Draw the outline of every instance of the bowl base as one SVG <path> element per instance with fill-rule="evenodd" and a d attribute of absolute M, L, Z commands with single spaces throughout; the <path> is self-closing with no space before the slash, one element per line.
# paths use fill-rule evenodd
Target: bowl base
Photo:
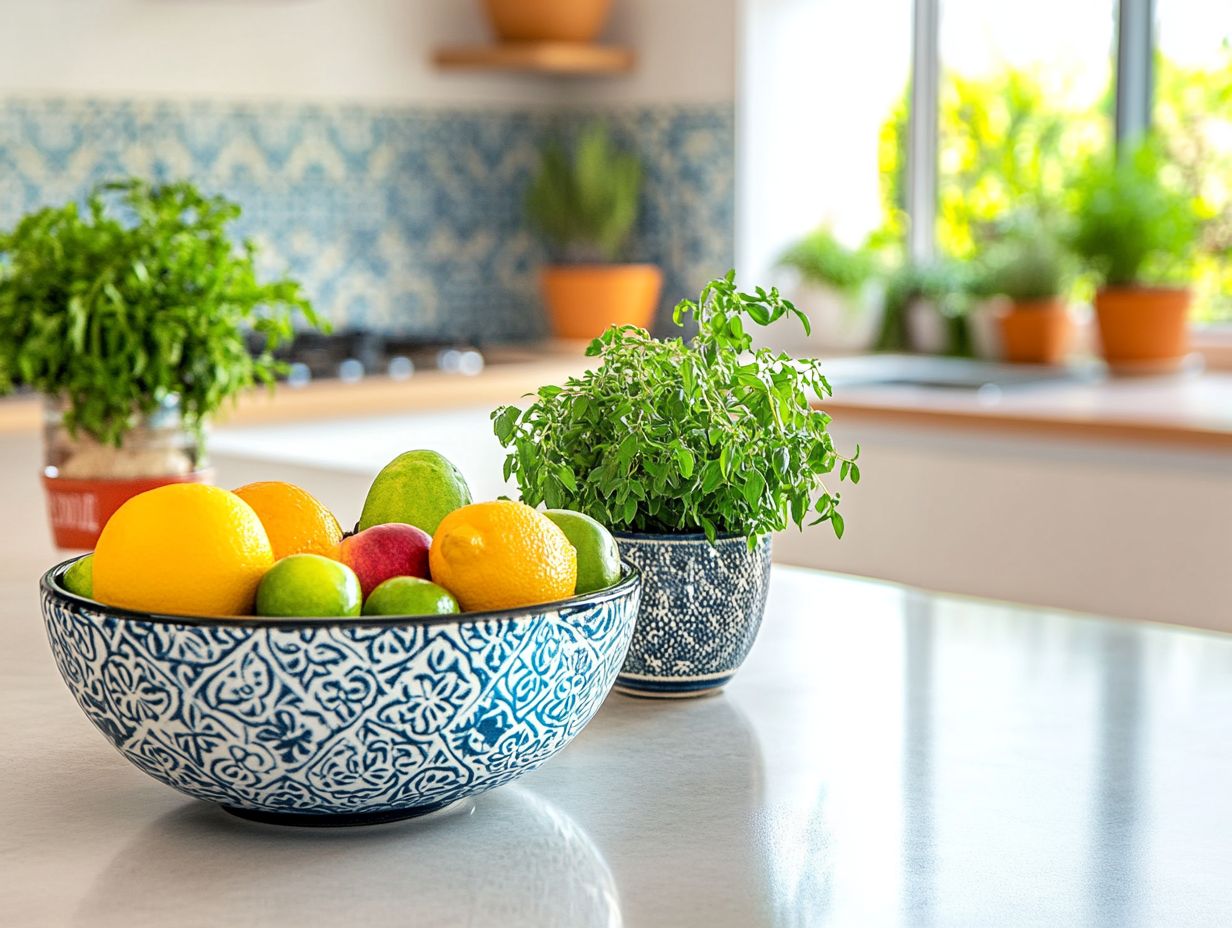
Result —
<path fill-rule="evenodd" d="M 631 679 L 619 678 L 612 689 L 624 695 L 641 698 L 656 699 L 680 699 L 701 697 L 718 694 L 731 679 L 732 673 L 718 678 L 702 681 L 673 681 L 669 679 Z"/>
<path fill-rule="evenodd" d="M 441 810 L 463 800 L 452 800 L 402 809 L 355 813 L 302 813 L 249 809 L 226 805 L 220 805 L 225 812 L 240 818 L 265 824 L 301 827 L 349 827 L 381 824 L 421 817 Z"/>

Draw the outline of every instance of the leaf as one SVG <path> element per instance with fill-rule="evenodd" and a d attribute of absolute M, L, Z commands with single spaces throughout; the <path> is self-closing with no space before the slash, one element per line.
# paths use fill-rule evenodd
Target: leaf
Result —
<path fill-rule="evenodd" d="M 682 445 L 677 445 L 675 452 L 681 475 L 687 479 L 692 477 L 694 470 L 694 456 L 690 450 Z"/>

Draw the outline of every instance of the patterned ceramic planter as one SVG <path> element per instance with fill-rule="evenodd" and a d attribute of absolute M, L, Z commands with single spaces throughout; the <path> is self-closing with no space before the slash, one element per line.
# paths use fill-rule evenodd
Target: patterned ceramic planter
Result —
<path fill-rule="evenodd" d="M 641 578 L 626 565 L 626 578 L 610 589 L 565 601 L 500 612 L 445 616 L 345 619 L 282 619 L 163 616 L 112 608 L 68 594 L 59 583 L 68 562 L 50 570 L 42 580 L 42 611 L 51 648 L 63 678 L 86 716 L 131 763 L 164 784 L 248 818 L 291 824 L 358 824 L 414 816 L 502 785 L 539 766 L 569 742 L 598 710 L 624 660 L 637 612 Z"/>
<path fill-rule="evenodd" d="M 615 533 L 623 558 L 638 567 L 643 576 L 643 594 L 632 642 L 615 689 L 633 695 L 653 697 L 689 697 L 715 692 L 730 680 L 751 649 L 763 617 L 769 582 L 771 542 L 768 535 L 750 552 L 744 536 L 720 536 L 712 546 L 703 535 L 663 535 Z"/>

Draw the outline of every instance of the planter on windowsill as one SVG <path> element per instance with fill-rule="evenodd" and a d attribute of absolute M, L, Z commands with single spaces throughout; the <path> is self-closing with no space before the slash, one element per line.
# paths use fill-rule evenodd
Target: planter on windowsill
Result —
<path fill-rule="evenodd" d="M 1103 288 L 1097 292 L 1094 304 L 1102 354 L 1111 370 L 1120 373 L 1165 373 L 1179 368 L 1188 352 L 1188 315 L 1193 293 L 1189 288 L 1171 287 L 1129 286 Z"/>

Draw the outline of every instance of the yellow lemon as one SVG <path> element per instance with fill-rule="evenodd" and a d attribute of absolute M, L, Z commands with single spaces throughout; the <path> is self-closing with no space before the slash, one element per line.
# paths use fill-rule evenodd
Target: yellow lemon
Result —
<path fill-rule="evenodd" d="M 573 595 L 577 577 L 576 551 L 562 530 L 540 512 L 518 501 L 493 501 L 467 505 L 446 515 L 434 534 L 429 556 L 432 580 L 453 593 L 465 611 L 499 610 L 563 599 Z"/>
<path fill-rule="evenodd" d="M 233 492 L 251 506 L 258 516 L 267 533 L 276 559 L 302 553 L 310 553 L 331 557 L 335 556 L 338 544 L 342 541 L 343 533 L 336 517 L 313 496 L 299 486 L 279 481 L 266 481 L 247 484 Z"/>
<path fill-rule="evenodd" d="M 105 604 L 144 611 L 208 615 L 251 615 L 258 582 L 275 561 L 269 539 L 256 512 L 233 492 L 204 484 L 182 483 L 155 488 L 129 499 L 108 519 L 94 553 L 94 598 Z"/>

